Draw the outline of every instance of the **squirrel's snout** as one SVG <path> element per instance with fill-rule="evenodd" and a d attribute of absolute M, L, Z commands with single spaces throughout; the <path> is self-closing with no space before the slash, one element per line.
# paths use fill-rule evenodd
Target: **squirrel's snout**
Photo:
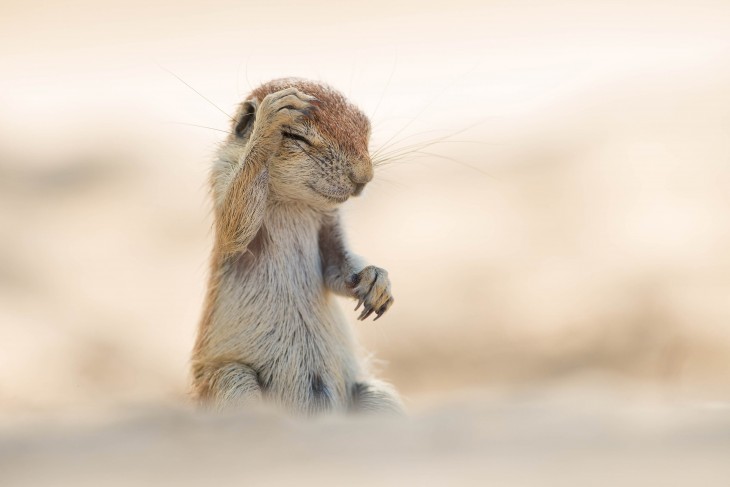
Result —
<path fill-rule="evenodd" d="M 350 179 L 354 184 L 354 188 L 352 192 L 353 196 L 359 196 L 362 192 L 367 183 L 372 179 L 372 172 L 368 172 L 360 175 L 358 178 L 355 172 L 350 174 Z"/>
<path fill-rule="evenodd" d="M 355 186 L 352 195 L 357 196 L 361 194 L 366 184 L 373 179 L 373 170 L 372 165 L 369 160 L 363 161 L 357 164 L 354 164 L 350 171 L 349 177 Z"/>
<path fill-rule="evenodd" d="M 357 167 L 351 169 L 349 173 L 349 177 L 353 183 L 358 184 L 366 184 L 372 180 L 373 176 L 373 172 L 371 167 Z"/>

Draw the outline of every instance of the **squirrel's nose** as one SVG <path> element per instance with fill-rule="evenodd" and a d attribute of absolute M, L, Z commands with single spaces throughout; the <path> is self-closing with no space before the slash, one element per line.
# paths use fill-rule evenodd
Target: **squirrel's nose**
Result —
<path fill-rule="evenodd" d="M 361 193 L 365 185 L 373 179 L 373 170 L 371 162 L 368 160 L 362 160 L 352 165 L 349 175 L 350 180 L 355 184 L 355 189 L 353 194 L 358 195 Z"/>
<path fill-rule="evenodd" d="M 352 194 L 355 196 L 359 196 L 362 192 L 367 183 L 372 179 L 373 175 L 372 170 L 368 171 L 356 171 L 352 170 L 350 174 L 350 179 L 354 184 L 354 188 Z"/>

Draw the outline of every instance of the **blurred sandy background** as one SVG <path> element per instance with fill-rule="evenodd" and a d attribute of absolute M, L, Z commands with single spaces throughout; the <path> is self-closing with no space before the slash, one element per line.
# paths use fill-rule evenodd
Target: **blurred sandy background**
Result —
<path fill-rule="evenodd" d="M 458 440 L 469 424 L 506 424 L 500 432 L 517 449 L 532 442 L 523 429 L 533 421 L 546 443 L 585 426 L 568 412 L 590 410 L 588 424 L 615 421 L 618 431 L 586 433 L 598 456 L 634 438 L 635 407 L 664 411 L 654 440 L 675 454 L 683 448 L 703 459 L 696 467 L 712 479 L 718 451 L 730 451 L 730 251 L 730 5 L 726 2 L 479 2 L 475 1 L 334 3 L 321 2 L 26 2 L 1 0 L 0 17 L 0 427 L 16 435 L 0 445 L 15 480 L 31 482 L 25 462 L 68 463 L 57 458 L 38 426 L 97 418 L 105 426 L 138 409 L 155 431 L 169 427 L 184 439 L 198 438 L 187 413 L 167 421 L 164 408 L 185 405 L 189 357 L 202 302 L 211 233 L 206 181 L 211 155 L 227 129 L 227 116 L 175 78 L 171 70 L 228 114 L 256 83 L 290 74 L 324 80 L 345 92 L 372 117 L 374 126 L 373 150 L 386 144 L 395 161 L 381 170 L 363 196 L 345 204 L 346 220 L 354 249 L 390 272 L 397 303 L 382 321 L 352 324 L 381 371 L 405 396 L 412 411 L 430 418 L 394 435 L 407 438 L 378 454 L 385 458 L 424 434 L 454 431 L 453 444 L 474 454 L 448 467 L 464 472 L 495 445 Z M 312 432 L 290 431 L 274 421 L 275 438 L 309 442 Z M 105 430 L 85 436 L 79 451 L 95 450 Z M 524 400 L 541 406 L 522 415 L 503 412 Z M 648 463 L 641 472 L 665 472 L 668 464 Z M 505 474 L 511 485 L 545 485 Z M 694 426 L 708 423 L 709 444 Z M 519 464 L 499 463 L 505 472 Z"/>

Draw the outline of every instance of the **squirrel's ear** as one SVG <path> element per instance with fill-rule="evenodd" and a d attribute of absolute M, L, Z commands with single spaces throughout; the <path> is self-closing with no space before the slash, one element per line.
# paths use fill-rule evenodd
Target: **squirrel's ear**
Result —
<path fill-rule="evenodd" d="M 234 125 L 234 131 L 237 137 L 243 138 L 247 136 L 252 128 L 254 123 L 256 110 L 258 102 L 255 98 L 242 103 L 237 115 Z"/>

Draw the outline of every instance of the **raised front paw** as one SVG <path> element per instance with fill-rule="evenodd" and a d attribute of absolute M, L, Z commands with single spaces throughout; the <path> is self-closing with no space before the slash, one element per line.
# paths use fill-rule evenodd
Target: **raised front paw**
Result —
<path fill-rule="evenodd" d="M 302 92 L 292 87 L 269 94 L 262 101 L 257 110 L 254 131 L 261 136 L 274 136 L 280 140 L 282 129 L 295 124 L 310 114 L 317 106 L 317 98 Z"/>
<path fill-rule="evenodd" d="M 359 300 L 355 310 L 359 309 L 362 304 L 364 306 L 363 310 L 357 320 L 363 320 L 370 316 L 372 313 L 376 313 L 376 320 L 391 307 L 394 301 L 391 292 L 391 286 L 387 271 L 381 268 L 373 266 L 367 266 L 358 273 L 352 275 L 348 280 L 348 285 L 352 290 L 354 296 Z"/>

